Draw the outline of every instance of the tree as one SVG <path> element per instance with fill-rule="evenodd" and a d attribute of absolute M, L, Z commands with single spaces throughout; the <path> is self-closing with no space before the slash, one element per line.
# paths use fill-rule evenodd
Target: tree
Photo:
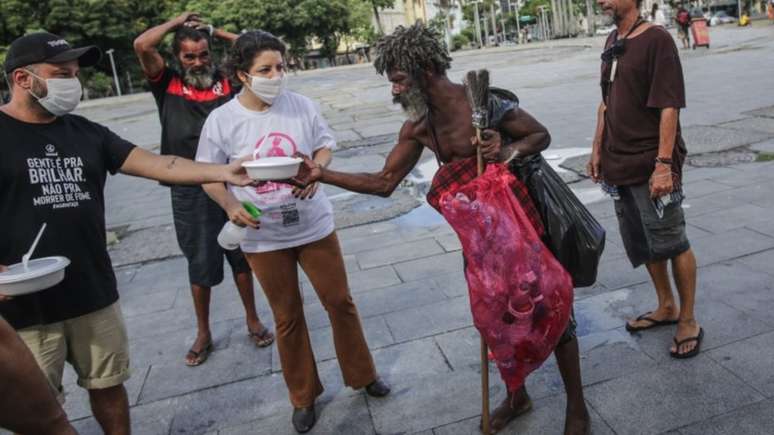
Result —
<path fill-rule="evenodd" d="M 372 6 L 374 15 L 376 21 L 379 34 L 384 34 L 384 30 L 381 22 L 379 13 L 379 9 L 391 8 L 395 6 L 394 5 L 395 0 L 369 0 Z"/>

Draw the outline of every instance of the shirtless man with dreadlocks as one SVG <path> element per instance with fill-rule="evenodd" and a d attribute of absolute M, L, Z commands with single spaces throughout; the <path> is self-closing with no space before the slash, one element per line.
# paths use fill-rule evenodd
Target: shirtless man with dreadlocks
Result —
<path fill-rule="evenodd" d="M 476 155 L 476 147 L 480 145 L 486 162 L 505 162 L 514 155 L 524 156 L 540 152 L 549 146 L 550 137 L 545 127 L 517 105 L 516 101 L 500 101 L 501 115 L 493 118 L 496 129 L 484 130 L 484 141 L 478 143 L 471 120 L 471 109 L 466 99 L 464 86 L 450 81 L 446 74 L 450 66 L 451 59 L 439 35 L 433 30 L 419 23 L 408 28 L 398 27 L 393 34 L 384 37 L 377 43 L 375 65 L 377 72 L 386 75 L 391 84 L 394 102 L 401 104 L 409 117 L 400 130 L 398 142 L 388 156 L 382 170 L 376 173 L 343 173 L 324 168 L 306 158 L 294 182 L 304 185 L 317 181 L 334 185 L 351 191 L 388 197 L 418 162 L 425 147 L 431 149 L 442 163 L 446 163 L 470 158 Z M 583 397 L 577 339 L 573 320 L 554 351 L 567 394 L 565 435 L 590 434 L 590 419 Z M 498 431 L 519 415 L 530 410 L 532 405 L 526 389 L 522 388 L 516 391 L 511 391 L 492 414 L 492 428 Z M 512 138 L 508 143 L 503 143 L 503 138 Z"/>

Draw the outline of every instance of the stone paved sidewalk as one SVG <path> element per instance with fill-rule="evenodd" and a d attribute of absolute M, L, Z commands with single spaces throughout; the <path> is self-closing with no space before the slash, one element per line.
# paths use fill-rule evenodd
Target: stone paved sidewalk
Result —
<path fill-rule="evenodd" d="M 596 434 L 768 434 L 774 427 L 774 205 L 774 162 L 736 163 L 774 154 L 774 93 L 768 85 L 774 57 L 771 28 L 742 29 L 713 30 L 713 51 L 681 51 L 687 76 L 690 108 L 682 116 L 692 156 L 685 174 L 688 232 L 700 265 L 697 314 L 707 333 L 701 356 L 685 362 L 669 358 L 670 328 L 633 335 L 624 332 L 624 319 L 653 308 L 655 297 L 644 268 L 633 270 L 625 258 L 610 200 L 602 200 L 589 206 L 608 231 L 608 241 L 596 286 L 575 291 L 584 383 Z M 320 403 L 321 418 L 313 434 L 475 434 L 480 411 L 479 340 L 472 326 L 457 237 L 434 211 L 418 204 L 433 168 L 429 155 L 400 190 L 402 198 L 392 203 L 330 189 L 340 219 L 366 216 L 369 223 L 414 210 L 394 219 L 368 224 L 355 220 L 338 221 L 351 286 L 378 369 L 393 386 L 392 396 L 378 400 L 344 387 L 334 354 L 329 321 L 308 282 L 302 277 L 307 319 L 325 391 Z M 216 350 L 202 367 L 185 368 L 183 358 L 194 337 L 194 317 L 185 264 L 176 246 L 167 190 L 152 182 L 119 176 L 108 179 L 107 223 L 122 241 L 112 249 L 130 340 L 133 374 L 128 386 L 135 434 L 291 434 L 290 407 L 275 348 L 257 349 L 247 338 L 243 312 L 233 283 L 228 280 L 213 290 L 212 317 Z M 551 151 L 577 157 L 562 162 L 574 190 L 587 201 L 598 197 L 596 187 L 574 174 L 585 161 L 598 91 L 594 86 L 599 41 L 591 40 L 569 49 L 565 43 L 550 48 L 467 54 L 455 60 L 455 77 L 474 65 L 491 67 L 502 86 L 517 89 L 528 109 L 549 127 L 555 140 Z M 298 75 L 293 81 L 303 93 L 316 89 L 324 110 L 346 146 L 336 153 L 335 164 L 346 171 L 378 169 L 398 124 L 384 81 L 362 67 Z M 536 409 L 509 426 L 505 434 L 561 434 L 564 407 L 563 388 L 555 363 L 551 359 L 527 380 Z M 145 96 L 86 105 L 82 113 L 105 123 L 145 148 L 155 149 L 159 132 L 152 101 Z M 83 435 L 100 433 L 88 409 L 87 396 L 68 369 L 66 377 L 67 412 Z M 492 401 L 494 405 L 505 395 L 492 366 Z M 257 286 L 261 318 L 272 324 L 269 307 Z M 726 85 L 733 76 L 747 85 L 743 90 Z"/>
<path fill-rule="evenodd" d="M 671 360 L 667 350 L 673 331 L 669 328 L 629 336 L 623 329 L 624 319 L 653 307 L 654 293 L 643 268 L 632 271 L 625 257 L 609 200 L 590 206 L 609 233 L 597 286 L 576 291 L 576 303 L 586 397 L 594 418 L 594 433 L 652 434 L 669 432 L 683 434 L 765 434 L 774 426 L 774 370 L 774 220 L 774 162 L 686 170 L 686 211 L 690 237 L 700 265 L 697 314 L 707 333 L 701 356 L 689 361 Z M 340 232 L 353 292 L 379 372 L 393 385 L 393 394 L 386 399 L 373 399 L 343 386 L 333 350 L 329 323 L 308 282 L 304 281 L 305 309 L 326 392 L 320 400 L 321 419 L 314 433 L 325 434 L 412 433 L 475 434 L 480 408 L 478 338 L 472 327 L 457 240 L 447 226 L 423 207 L 397 220 L 346 229 Z M 242 312 L 233 284 L 227 282 L 215 289 L 212 310 L 216 350 L 206 364 L 197 368 L 183 367 L 182 358 L 193 337 L 193 313 L 185 282 L 185 261 L 174 259 L 121 268 L 117 272 L 130 336 L 134 374 L 128 385 L 136 434 L 270 434 L 293 433 L 289 423 L 290 408 L 275 349 L 256 349 L 247 339 Z M 562 383 L 553 360 L 529 377 L 528 387 L 535 401 L 535 410 L 511 425 L 506 433 L 551 434 L 560 433 L 564 406 Z M 86 407 L 86 396 L 67 375 L 68 412 L 83 433 L 99 433 Z M 504 393 L 492 369 L 492 402 L 498 401 Z M 264 299 L 259 297 L 262 318 L 272 319 Z"/>

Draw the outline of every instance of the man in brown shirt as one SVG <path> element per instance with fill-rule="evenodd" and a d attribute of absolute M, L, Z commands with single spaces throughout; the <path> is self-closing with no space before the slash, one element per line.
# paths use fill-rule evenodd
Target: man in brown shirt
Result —
<path fill-rule="evenodd" d="M 685 233 L 685 221 L 681 205 L 683 196 L 680 182 L 686 150 L 680 131 L 679 110 L 685 106 L 684 81 L 677 48 L 669 33 L 661 27 L 646 23 L 639 15 L 640 0 L 597 0 L 602 9 L 614 18 L 617 28 L 608 39 L 602 58 L 601 81 L 603 100 L 599 107 L 597 125 L 592 154 L 588 167 L 589 175 L 614 197 L 621 234 L 628 257 L 635 268 L 645 263 L 654 284 L 658 298 L 658 308 L 627 322 L 626 329 L 631 332 L 677 323 L 677 329 L 670 352 L 674 358 L 688 358 L 697 355 L 704 333 L 694 316 L 696 261 Z M 680 302 L 678 310 L 671 288 L 667 264 L 671 262 Z"/>

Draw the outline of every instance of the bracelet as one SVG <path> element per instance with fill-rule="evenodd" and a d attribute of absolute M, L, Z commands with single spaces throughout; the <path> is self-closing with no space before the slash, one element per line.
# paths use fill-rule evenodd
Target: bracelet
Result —
<path fill-rule="evenodd" d="M 662 164 L 671 165 L 673 164 L 673 160 L 670 158 L 666 158 L 656 157 L 655 162 L 658 163 Z"/>

